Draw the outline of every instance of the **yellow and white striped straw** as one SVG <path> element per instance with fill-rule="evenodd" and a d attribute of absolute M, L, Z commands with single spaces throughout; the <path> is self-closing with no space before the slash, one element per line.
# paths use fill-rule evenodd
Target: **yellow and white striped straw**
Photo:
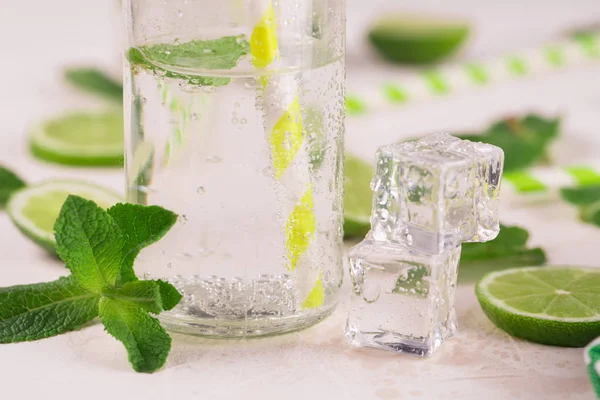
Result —
<path fill-rule="evenodd" d="M 301 109 L 299 98 L 298 84 L 292 73 L 278 76 L 265 76 L 261 78 L 265 125 L 265 130 L 271 151 L 271 157 L 277 183 L 284 196 L 283 207 L 289 207 L 285 212 L 285 243 L 287 254 L 287 268 L 293 272 L 310 253 L 309 249 L 315 238 L 316 226 L 313 189 L 309 168 L 307 164 L 308 154 L 303 129 Z M 250 39 L 252 62 L 256 69 L 263 70 L 278 63 L 279 49 L 275 10 L 271 0 L 256 0 L 253 4 L 258 12 L 259 20 L 252 32 Z M 318 308 L 324 301 L 324 291 L 320 271 L 314 284 L 307 292 L 302 303 L 302 309 Z M 311 274 L 304 269 L 302 273 Z"/>

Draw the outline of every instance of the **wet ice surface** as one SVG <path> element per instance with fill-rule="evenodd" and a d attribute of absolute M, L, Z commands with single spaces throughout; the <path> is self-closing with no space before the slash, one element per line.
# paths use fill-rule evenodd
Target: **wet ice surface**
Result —
<path fill-rule="evenodd" d="M 346 336 L 349 342 L 358 346 L 371 347 L 420 357 L 429 356 L 448 338 L 455 334 L 457 327 L 454 300 L 458 263 L 460 256 L 460 246 L 439 255 L 429 255 L 409 249 L 399 244 L 365 240 L 351 250 L 349 256 L 351 282 L 353 287 L 351 305 L 346 327 Z"/>
<path fill-rule="evenodd" d="M 486 144 L 469 142 L 441 132 L 413 142 L 400 142 L 380 147 L 376 157 L 376 170 L 372 185 L 374 196 L 371 221 L 373 239 L 380 241 L 398 241 L 406 246 L 432 254 L 442 253 L 466 241 L 486 241 L 495 238 L 499 230 L 498 210 L 503 161 L 503 153 L 500 148 Z"/>

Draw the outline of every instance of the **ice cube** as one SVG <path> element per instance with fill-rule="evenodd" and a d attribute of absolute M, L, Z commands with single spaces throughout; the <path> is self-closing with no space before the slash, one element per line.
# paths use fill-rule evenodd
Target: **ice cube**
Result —
<path fill-rule="evenodd" d="M 374 194 L 371 221 L 372 228 L 370 236 L 377 241 L 395 241 L 430 254 L 438 254 L 454 248 L 463 242 L 484 242 L 495 238 L 499 230 L 498 209 L 500 185 L 503 165 L 503 151 L 496 146 L 462 140 L 442 132 L 417 141 L 398 143 L 380 147 L 377 153 L 376 173 L 372 183 Z"/>
<path fill-rule="evenodd" d="M 456 332 L 457 326 L 454 303 L 454 295 L 461 248 L 459 246 L 442 254 L 430 255 L 408 248 L 398 243 L 380 242 L 368 238 L 350 250 L 349 258 L 351 279 L 353 288 L 351 306 L 346 325 L 345 334 L 350 343 L 359 346 L 376 348 L 421 357 L 429 356 L 448 338 Z"/>

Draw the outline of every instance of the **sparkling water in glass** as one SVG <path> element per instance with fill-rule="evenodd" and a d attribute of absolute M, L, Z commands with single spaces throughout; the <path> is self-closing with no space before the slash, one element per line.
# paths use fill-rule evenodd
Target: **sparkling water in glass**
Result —
<path fill-rule="evenodd" d="M 336 304 L 343 274 L 341 256 L 343 212 L 342 201 L 343 179 L 345 5 L 343 0 L 203 1 L 124 0 L 130 48 L 125 53 L 126 172 L 128 202 L 149 205 L 159 205 L 179 214 L 178 222 L 163 240 L 140 253 L 134 268 L 148 277 L 167 279 L 183 293 L 183 300 L 173 311 L 161 315 L 161 319 L 170 329 L 207 336 L 236 337 L 266 335 L 296 330 L 314 323 L 331 313 Z"/>

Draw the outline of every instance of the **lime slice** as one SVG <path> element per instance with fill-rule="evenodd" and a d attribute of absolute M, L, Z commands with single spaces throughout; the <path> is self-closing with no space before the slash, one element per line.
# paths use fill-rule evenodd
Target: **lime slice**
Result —
<path fill-rule="evenodd" d="M 369 39 L 379 53 L 386 59 L 395 63 L 418 64 L 425 64 L 439 61 L 455 52 L 469 35 L 469 25 L 463 21 L 452 21 L 440 18 L 421 16 L 399 15 L 391 15 L 385 17 L 374 24 L 369 33 Z"/>
<path fill-rule="evenodd" d="M 477 284 L 476 293 L 483 310 L 494 324 L 513 336 L 542 344 L 570 347 L 582 347 L 600 335 L 600 268 L 564 267 L 528 267 L 508 269 L 487 274 Z"/>
<path fill-rule="evenodd" d="M 77 112 L 44 122 L 33 129 L 30 135 L 30 147 L 33 155 L 42 160 L 68 165 L 91 166 L 118 166 L 123 164 L 124 125 L 122 111 L 116 112 L 90 113 Z"/>
<path fill-rule="evenodd" d="M 53 228 L 63 203 L 69 194 L 74 194 L 92 200 L 105 209 L 123 200 L 119 194 L 109 189 L 82 181 L 74 180 L 48 180 L 35 185 L 27 187 L 18 191 L 11 196 L 7 206 L 8 215 L 22 233 L 35 242 L 51 252 L 55 251 L 55 242 Z"/>
<path fill-rule="evenodd" d="M 344 229 L 345 237 L 362 237 L 370 230 L 370 215 L 372 204 L 372 193 L 370 187 L 370 183 L 374 173 L 372 166 L 364 161 L 352 155 L 346 155 L 345 160 L 344 204 Z"/>

